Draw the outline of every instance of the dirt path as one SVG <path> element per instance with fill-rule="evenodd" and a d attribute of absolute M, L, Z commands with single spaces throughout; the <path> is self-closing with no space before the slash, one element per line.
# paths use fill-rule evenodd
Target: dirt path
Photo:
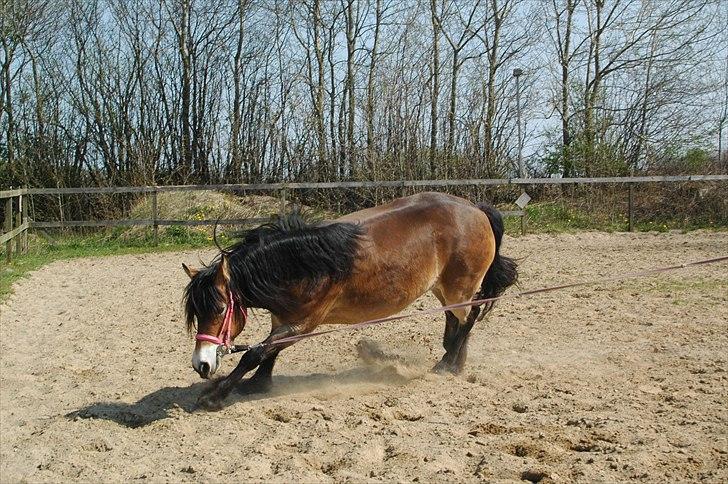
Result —
<path fill-rule="evenodd" d="M 499 303 L 490 319 L 474 327 L 467 370 L 462 377 L 440 377 L 427 373 L 442 353 L 440 341 L 445 318 L 432 316 L 301 342 L 283 353 L 276 368 L 273 394 L 232 397 L 219 413 L 193 412 L 194 401 L 205 385 L 190 368 L 192 342 L 181 321 L 180 296 L 186 280 L 180 262 L 197 263 L 197 253 L 169 253 L 79 260 L 50 264 L 16 285 L 14 295 L 0 307 L 0 482 L 117 481 L 136 479 L 159 481 L 332 481 L 539 480 L 595 482 L 700 480 L 728 481 L 728 267 L 724 264 L 694 268 L 679 273 Z M 543 235 L 504 240 L 504 254 L 521 258 L 521 287 L 532 287 L 728 254 L 728 233 L 616 234 Z M 242 339 L 255 342 L 268 328 L 267 315 L 258 314 Z M 356 344 L 363 340 L 364 349 L 377 345 L 389 358 L 359 358 Z M 423 297 L 413 307 L 434 307 L 434 297 Z M 230 371 L 236 359 L 228 358 L 222 371 Z"/>

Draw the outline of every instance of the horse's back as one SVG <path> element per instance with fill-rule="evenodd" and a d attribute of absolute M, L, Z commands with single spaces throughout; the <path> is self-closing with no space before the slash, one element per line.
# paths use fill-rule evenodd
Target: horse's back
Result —
<path fill-rule="evenodd" d="M 441 252 L 451 252 L 459 246 L 475 244 L 480 247 L 492 232 L 487 215 L 470 201 L 452 195 L 434 192 L 427 192 L 394 200 L 387 204 L 352 213 L 338 220 L 344 222 L 351 222 L 360 224 L 369 237 L 384 250 L 389 249 L 388 244 L 397 246 L 394 250 L 401 251 L 404 245 L 429 243 L 431 247 L 436 248 Z"/>
<path fill-rule="evenodd" d="M 389 222 L 395 219 L 414 218 L 427 218 L 432 215 L 444 214 L 450 216 L 457 212 L 474 214 L 479 217 L 483 213 L 471 202 L 462 198 L 449 194 L 434 192 L 425 192 L 393 200 L 389 203 L 365 209 L 345 215 L 334 222 L 352 222 L 367 226 Z"/>

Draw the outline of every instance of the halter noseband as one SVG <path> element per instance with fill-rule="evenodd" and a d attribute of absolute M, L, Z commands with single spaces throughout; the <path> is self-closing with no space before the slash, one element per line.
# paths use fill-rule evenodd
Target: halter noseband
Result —
<path fill-rule="evenodd" d="M 198 341 L 204 341 L 213 343 L 226 348 L 230 348 L 232 345 L 231 333 L 232 322 L 235 310 L 235 300 L 231 290 L 228 293 L 228 302 L 222 326 L 217 336 L 200 333 L 198 332 L 194 338 Z M 241 305 L 243 317 L 243 329 L 247 321 L 247 308 Z"/>

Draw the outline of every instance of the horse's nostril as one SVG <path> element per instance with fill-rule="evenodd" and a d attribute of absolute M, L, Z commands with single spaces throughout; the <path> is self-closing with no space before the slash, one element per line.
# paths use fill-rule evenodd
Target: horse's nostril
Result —
<path fill-rule="evenodd" d="M 210 368 L 210 367 L 209 363 L 205 362 L 201 362 L 200 365 L 199 373 L 204 376 L 208 374 L 209 374 Z"/>

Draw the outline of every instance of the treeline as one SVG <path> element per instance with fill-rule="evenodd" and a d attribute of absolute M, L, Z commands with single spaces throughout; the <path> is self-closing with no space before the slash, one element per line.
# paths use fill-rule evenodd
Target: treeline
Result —
<path fill-rule="evenodd" d="M 41 0 L 0 0 L 0 186 L 49 186 L 118 185 L 225 182 L 365 180 L 510 176 L 518 174 L 519 144 L 525 144 L 525 172 L 530 175 L 595 176 L 674 170 L 696 158 L 714 161 L 728 108 L 728 4 L 719 0 Z M 524 71 L 516 83 L 514 68 Z M 517 99 L 521 107 L 520 132 Z"/>

